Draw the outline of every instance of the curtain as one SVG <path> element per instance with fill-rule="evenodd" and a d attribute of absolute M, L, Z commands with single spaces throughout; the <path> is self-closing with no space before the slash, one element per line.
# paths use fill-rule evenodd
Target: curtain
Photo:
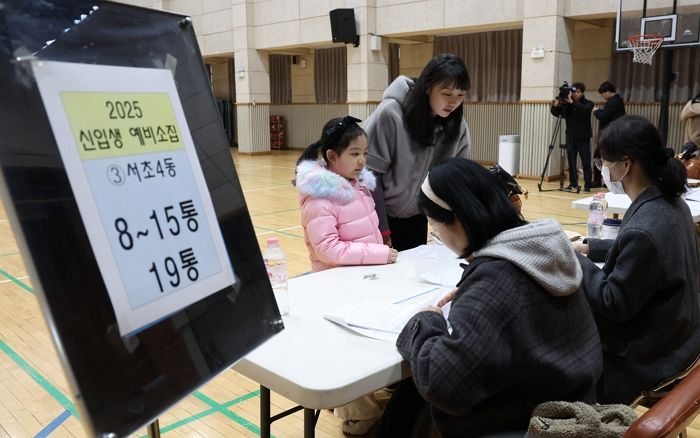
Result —
<path fill-rule="evenodd" d="M 273 104 L 288 104 L 292 102 L 291 81 L 291 55 L 285 55 L 271 54 L 269 57 L 269 71 L 271 102 Z"/>
<path fill-rule="evenodd" d="M 660 102 L 662 93 L 663 67 L 669 50 L 660 49 L 654 56 L 652 65 L 632 63 L 632 52 L 613 53 L 611 63 L 610 81 L 617 87 L 619 93 L 627 103 L 647 103 Z M 700 92 L 700 47 L 673 49 L 672 71 L 678 72 L 678 80 L 671 82 L 670 103 L 684 103 Z"/>
<path fill-rule="evenodd" d="M 338 48 L 320 49 L 315 49 L 314 84 L 317 103 L 345 103 L 347 99 L 347 59 L 346 46 Z"/>
<path fill-rule="evenodd" d="M 391 84 L 395 78 L 399 76 L 400 72 L 400 44 L 392 43 L 389 44 L 388 65 L 388 83 Z"/>
<path fill-rule="evenodd" d="M 465 97 L 465 101 L 517 102 L 520 98 L 522 49 L 522 29 L 466 34 L 434 38 L 433 54 L 446 53 L 452 53 L 462 58 L 469 72 L 472 87 Z"/>

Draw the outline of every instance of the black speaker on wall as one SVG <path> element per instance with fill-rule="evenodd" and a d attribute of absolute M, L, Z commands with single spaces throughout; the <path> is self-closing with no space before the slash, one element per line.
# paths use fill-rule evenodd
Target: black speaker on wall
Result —
<path fill-rule="evenodd" d="M 357 33 L 355 25 L 354 10 L 351 8 L 338 8 L 330 11 L 330 20 L 332 35 L 332 41 L 335 43 L 352 43 L 356 48 L 359 44 L 359 36 Z"/>

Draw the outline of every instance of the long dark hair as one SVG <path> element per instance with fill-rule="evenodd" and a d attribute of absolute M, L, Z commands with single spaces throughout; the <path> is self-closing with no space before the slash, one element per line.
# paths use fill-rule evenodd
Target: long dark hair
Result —
<path fill-rule="evenodd" d="M 441 54 L 433 57 L 423 70 L 413 87 L 407 98 L 405 106 L 405 121 L 407 130 L 413 139 L 421 144 L 428 146 L 433 144 L 436 128 L 442 127 L 442 141 L 447 142 L 452 142 L 456 140 L 459 134 L 463 116 L 463 106 L 461 105 L 445 118 L 433 116 L 428 94 L 434 86 L 452 86 L 465 91 L 469 90 L 471 86 L 468 72 L 466 66 L 460 58 L 452 54 Z"/>
<path fill-rule="evenodd" d="M 644 172 L 660 190 L 665 197 L 677 197 L 686 191 L 687 175 L 685 167 L 677 160 L 672 158 L 674 154 L 672 149 L 664 147 L 658 130 L 653 124 L 643 117 L 632 115 L 625 115 L 609 124 L 600 134 L 597 140 L 601 155 L 607 161 L 619 161 L 629 158 L 639 162 Z"/>
<path fill-rule="evenodd" d="M 527 223 L 516 210 L 512 202 L 506 195 L 493 174 L 477 163 L 463 158 L 451 158 L 430 169 L 428 176 L 430 185 L 434 193 L 449 205 L 452 211 L 447 210 L 434 203 L 420 190 L 418 197 L 418 208 L 423 214 L 446 224 L 452 224 L 457 219 L 466 232 L 469 242 L 460 257 L 465 258 L 482 248 L 491 239 L 501 232 Z"/>
<path fill-rule="evenodd" d="M 301 161 L 312 160 L 317 160 L 320 154 L 328 164 L 326 152 L 333 149 L 339 156 L 347 148 L 352 140 L 361 136 L 366 136 L 366 132 L 357 124 L 361 120 L 350 116 L 346 116 L 341 118 L 334 118 L 330 120 L 324 125 L 320 139 L 308 146 L 302 153 L 297 162 L 297 166 Z"/>

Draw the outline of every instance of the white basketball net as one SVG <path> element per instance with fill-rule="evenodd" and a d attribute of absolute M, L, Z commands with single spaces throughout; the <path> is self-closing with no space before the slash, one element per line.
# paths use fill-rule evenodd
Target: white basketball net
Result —
<path fill-rule="evenodd" d="M 638 63 L 643 63 L 651 65 L 653 56 L 658 48 L 661 46 L 664 40 L 663 36 L 657 35 L 648 35 L 636 35 L 628 37 L 628 47 L 632 48 L 633 52 L 633 62 Z"/>

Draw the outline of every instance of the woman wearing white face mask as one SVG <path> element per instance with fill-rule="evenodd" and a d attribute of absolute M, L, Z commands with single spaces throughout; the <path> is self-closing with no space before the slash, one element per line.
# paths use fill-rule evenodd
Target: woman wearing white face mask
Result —
<path fill-rule="evenodd" d="M 599 163 L 604 181 L 612 193 L 625 193 L 633 200 L 623 220 L 616 240 L 587 239 L 586 243 L 576 245 L 574 250 L 589 257 L 579 255 L 584 275 L 583 285 L 599 329 L 603 348 L 604 370 L 597 388 L 600 403 L 629 403 L 642 391 L 686 368 L 700 354 L 700 336 L 699 271 L 695 227 L 688 206 L 679 196 L 686 190 L 686 172 L 680 162 L 672 158 L 674 151 L 663 147 L 658 130 L 645 118 L 627 115 L 613 122 L 601 133 L 598 139 L 602 159 Z M 606 261 L 602 269 L 596 267 L 593 261 Z"/>
<path fill-rule="evenodd" d="M 597 158 L 599 159 L 595 159 L 595 166 L 601 171 L 601 175 L 605 184 L 612 194 L 621 194 L 626 193 L 623 185 L 622 180 L 626 174 L 621 176 L 619 180 L 615 181 L 611 180 L 611 176 L 610 171 L 612 167 L 621 162 L 622 161 L 618 161 L 609 166 L 603 165 L 603 159 Z M 664 155 L 664 159 L 666 158 Z"/>

